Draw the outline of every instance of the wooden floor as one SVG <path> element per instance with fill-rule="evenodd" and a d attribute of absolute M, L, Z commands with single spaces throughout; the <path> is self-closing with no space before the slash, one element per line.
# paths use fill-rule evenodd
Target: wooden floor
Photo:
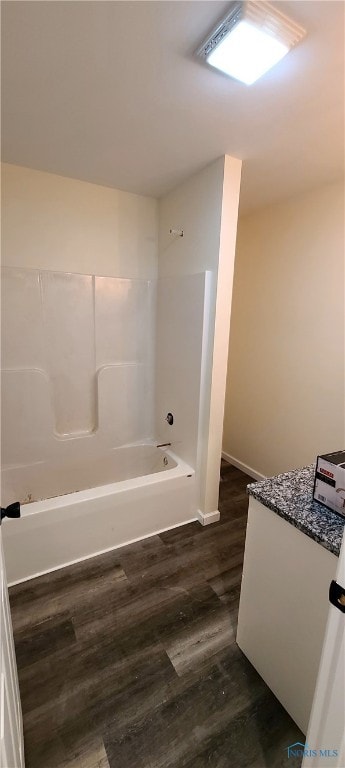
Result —
<path fill-rule="evenodd" d="M 288 765 L 286 746 L 305 739 L 235 644 L 235 637 L 248 501 L 245 490 L 249 478 L 224 462 L 220 487 L 221 522 L 204 528 L 196 522 L 12 588 L 10 594 L 24 720 L 26 768 L 210 768 L 281 768 Z"/>

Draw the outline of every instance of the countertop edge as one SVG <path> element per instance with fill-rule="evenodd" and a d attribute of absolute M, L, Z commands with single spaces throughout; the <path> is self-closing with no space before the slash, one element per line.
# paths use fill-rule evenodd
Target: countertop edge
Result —
<path fill-rule="evenodd" d="M 247 493 L 273 512 L 337 557 L 339 556 L 343 532 L 345 524 L 345 517 L 339 515 L 313 500 L 313 491 L 315 464 L 311 464 L 298 469 L 283 473 L 276 476 L 248 484 Z"/>

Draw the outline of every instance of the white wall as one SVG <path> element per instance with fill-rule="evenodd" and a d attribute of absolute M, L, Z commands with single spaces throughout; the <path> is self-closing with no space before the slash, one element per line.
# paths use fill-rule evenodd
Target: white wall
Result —
<path fill-rule="evenodd" d="M 197 427 L 189 430 L 188 434 L 162 428 L 162 411 L 157 412 L 157 433 L 167 437 L 170 433 L 176 441 L 181 440 L 185 446 L 181 448 L 191 455 L 195 449 L 195 435 L 197 430 L 197 476 L 199 492 L 199 507 L 203 514 L 209 515 L 217 510 L 219 473 L 229 326 L 232 283 L 232 272 L 234 259 L 241 166 L 241 162 L 229 157 L 223 157 L 211 164 L 179 186 L 160 201 L 159 210 L 159 277 L 178 278 L 207 271 L 210 275 L 208 295 L 207 333 L 203 338 L 199 393 L 197 405 L 199 416 Z M 184 366 L 179 363 L 180 375 L 178 379 L 167 376 L 157 380 L 157 388 L 163 388 L 166 402 L 182 401 L 194 409 L 196 396 L 194 380 L 190 370 L 189 359 Z M 172 359 L 181 360 L 186 353 L 188 346 L 180 331 L 171 337 L 171 346 L 168 351 Z M 163 302 L 157 319 L 164 339 L 164 325 L 172 322 L 170 314 L 165 315 Z M 178 290 L 175 296 L 175 311 L 177 315 L 186 310 L 180 303 Z M 184 232 L 183 238 L 169 235 L 169 230 L 182 228 Z M 165 370 L 163 349 L 158 356 L 158 369 Z M 199 324 L 195 331 L 195 344 L 199 343 L 198 329 L 201 325 L 198 313 L 193 320 Z M 187 332 L 189 339 L 193 337 L 192 317 Z"/>
<path fill-rule="evenodd" d="M 2 265 L 75 272 L 133 278 L 154 278 L 157 274 L 157 200 L 76 180 L 13 165 L 2 164 Z"/>
<path fill-rule="evenodd" d="M 240 219 L 236 255 L 223 444 L 224 451 L 236 460 L 265 475 L 271 475 L 310 463 L 321 453 L 343 448 L 345 443 L 344 425 L 344 191 L 341 184 L 321 188 L 294 199 L 262 209 Z"/>

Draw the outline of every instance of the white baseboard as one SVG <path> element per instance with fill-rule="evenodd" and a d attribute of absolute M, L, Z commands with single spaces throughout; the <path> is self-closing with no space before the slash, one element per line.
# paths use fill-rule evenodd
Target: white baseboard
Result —
<path fill-rule="evenodd" d="M 262 480 L 266 479 L 266 476 L 244 463 L 236 459 L 232 456 L 226 452 L 222 452 L 222 458 L 251 477 L 256 480 Z"/>
<path fill-rule="evenodd" d="M 200 510 L 198 508 L 196 512 L 198 521 L 204 526 L 217 522 L 220 518 L 220 514 L 219 510 L 216 510 L 208 513 L 204 513 Z"/>

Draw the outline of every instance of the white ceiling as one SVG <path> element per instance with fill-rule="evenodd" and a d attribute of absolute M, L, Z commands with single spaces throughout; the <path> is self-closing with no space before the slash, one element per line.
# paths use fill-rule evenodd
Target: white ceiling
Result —
<path fill-rule="evenodd" d="M 192 53 L 229 6 L 228 2 L 211 1 L 109 2 L 58 2 L 2 2 L 3 65 L 2 76 L 3 160 L 80 179 L 158 197 L 210 161 L 225 153 L 244 159 L 241 207 L 245 211 L 342 177 L 344 141 L 344 2 L 334 1 L 294 0 L 275 4 L 308 30 L 306 39 L 276 67 L 250 88 L 226 77 L 196 61 Z"/>

